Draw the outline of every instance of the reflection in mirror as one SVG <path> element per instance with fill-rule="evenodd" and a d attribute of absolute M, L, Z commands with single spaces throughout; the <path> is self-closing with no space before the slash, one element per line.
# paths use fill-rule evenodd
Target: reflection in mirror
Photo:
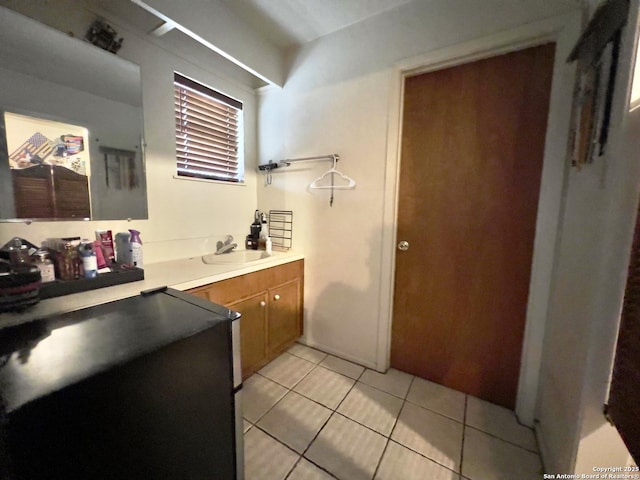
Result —
<path fill-rule="evenodd" d="M 4 127 L 15 202 L 15 217 L 22 218 L 90 218 L 89 186 L 88 181 L 90 164 L 86 161 L 85 148 L 87 144 L 88 132 L 86 128 L 74 125 L 4 112 Z"/>
<path fill-rule="evenodd" d="M 140 70 L 138 66 L 80 40 L 73 38 L 5 8 L 0 8 L 0 219 L 12 221 L 23 219 L 78 219 L 109 220 L 147 218 L 146 182 L 142 143 L 142 102 Z"/>

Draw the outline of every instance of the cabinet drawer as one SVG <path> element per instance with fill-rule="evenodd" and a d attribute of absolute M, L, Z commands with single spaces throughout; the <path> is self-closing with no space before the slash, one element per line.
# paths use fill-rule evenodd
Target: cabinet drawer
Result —
<path fill-rule="evenodd" d="M 303 259 L 278 266 L 243 275 L 189 290 L 189 292 L 207 299 L 213 302 L 228 306 L 229 303 L 243 298 L 247 298 L 260 292 L 266 291 L 269 287 L 280 285 L 297 278 L 302 279 L 304 274 L 304 264 Z"/>

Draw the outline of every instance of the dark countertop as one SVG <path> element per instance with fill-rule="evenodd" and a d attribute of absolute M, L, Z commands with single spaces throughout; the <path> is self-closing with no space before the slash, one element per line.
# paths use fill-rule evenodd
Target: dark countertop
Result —
<path fill-rule="evenodd" d="M 220 322 L 229 321 L 229 310 L 198 299 L 178 291 L 168 289 L 167 293 L 137 296 L 36 321 L 15 327 L 0 329 L 0 404 L 7 414 L 36 399 L 109 369 L 115 366 L 211 327 Z"/>

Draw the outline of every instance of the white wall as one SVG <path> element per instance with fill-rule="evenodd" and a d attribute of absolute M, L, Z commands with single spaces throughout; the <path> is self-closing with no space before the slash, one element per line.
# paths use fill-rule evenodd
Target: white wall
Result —
<path fill-rule="evenodd" d="M 322 38 L 304 47 L 293 60 L 291 73 L 283 90 L 266 89 L 260 98 L 260 163 L 273 159 L 335 153 L 342 155 L 339 169 L 359 182 L 354 191 L 337 191 L 334 207 L 328 207 L 328 191 L 307 191 L 307 185 L 327 168 L 328 164 L 306 164 L 273 172 L 273 185 L 259 187 L 259 203 L 262 208 L 291 208 L 294 212 L 294 247 L 304 249 L 306 255 L 305 342 L 374 368 L 381 367 L 377 350 L 387 348 L 379 343 L 378 329 L 381 322 L 389 322 L 385 312 L 380 312 L 380 296 L 389 296 L 382 286 L 394 274 L 383 261 L 382 239 L 395 228 L 383 215 L 388 170 L 387 159 L 387 134 L 390 120 L 388 102 L 394 80 L 394 65 L 401 60 L 505 30 L 566 11 L 570 5 L 556 2 L 552 11 L 548 2 L 466 1 L 452 2 L 442 1 L 414 2 Z"/>
<path fill-rule="evenodd" d="M 154 262 L 211 252 L 215 247 L 215 241 L 230 233 L 243 243 L 257 203 L 255 166 L 256 162 L 256 100 L 253 88 L 240 84 L 238 79 L 217 73 L 229 71 L 228 66 L 221 63 L 220 57 L 205 53 L 196 45 L 187 52 L 179 42 L 177 48 L 142 34 L 129 26 L 108 18 L 112 25 L 126 41 L 118 55 L 141 65 L 146 139 L 146 165 L 148 189 L 149 219 L 141 221 L 61 222 L 43 222 L 30 225 L 18 224 L 0 224 L 0 244 L 16 235 L 37 243 L 50 236 L 71 236 L 76 235 L 93 238 L 95 229 L 112 229 L 114 233 L 131 228 L 140 229 L 144 245 L 145 262 Z M 244 186 L 175 179 L 175 143 L 173 109 L 173 70 L 189 76 L 244 102 L 246 173 Z M 49 3 L 41 5 L 37 13 L 63 31 L 75 31 L 81 38 L 96 14 L 89 6 L 84 9 L 75 2 L 66 9 L 58 2 L 56 9 Z M 185 54 L 176 55 L 175 50 Z M 67 12 L 72 12 L 67 21 Z"/>
<path fill-rule="evenodd" d="M 538 408 L 541 446 L 549 472 L 593 474 L 593 466 L 624 466 L 629 455 L 615 429 L 607 424 L 602 411 L 606 400 L 624 289 L 634 222 L 637 209 L 640 168 L 637 157 L 640 127 L 640 111 L 627 116 L 630 75 L 634 48 L 637 2 L 632 2 L 630 28 L 626 32 L 616 89 L 610 140 L 606 156 L 579 171 L 572 169 L 565 198 L 564 217 L 559 234 L 560 239 L 556 261 L 556 271 L 549 308 Z"/>

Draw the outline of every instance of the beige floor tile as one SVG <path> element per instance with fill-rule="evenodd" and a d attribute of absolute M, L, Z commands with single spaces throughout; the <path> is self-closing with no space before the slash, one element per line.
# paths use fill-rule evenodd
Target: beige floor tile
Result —
<path fill-rule="evenodd" d="M 458 472 L 462 449 L 463 425 L 451 419 L 425 409 L 412 403 L 406 402 L 403 407 L 391 437 L 395 441 L 425 456 L 450 469 Z"/>
<path fill-rule="evenodd" d="M 539 480 L 542 476 L 542 468 L 540 460 L 537 454 L 503 441 L 473 428 L 467 427 L 465 433 L 462 472 L 464 476 L 472 480 Z"/>
<path fill-rule="evenodd" d="M 311 362 L 317 364 L 323 361 L 327 354 L 318 350 L 306 346 L 299 343 L 295 343 L 292 347 L 287 350 L 288 353 L 292 354 Z"/>
<path fill-rule="evenodd" d="M 356 380 L 352 379 L 318 366 L 293 389 L 295 391 L 331 409 L 335 409 L 344 398 L 352 387 Z"/>
<path fill-rule="evenodd" d="M 356 364 L 331 355 L 329 355 L 319 364 L 326 368 L 354 379 L 358 379 L 363 372 L 364 372 L 365 368 L 361 366 Z"/>
<path fill-rule="evenodd" d="M 334 413 L 304 456 L 342 480 L 371 480 L 387 442 L 385 437 L 338 414 Z"/>
<path fill-rule="evenodd" d="M 288 388 L 292 388 L 314 368 L 315 364 L 298 357 L 285 352 L 261 369 L 258 373 Z"/>
<path fill-rule="evenodd" d="M 533 430 L 518 423 L 516 416 L 514 412 L 505 408 L 471 396 L 469 396 L 467 403 L 467 411 L 466 424 L 484 432 L 488 433 L 537 453 L 537 446 Z"/>
<path fill-rule="evenodd" d="M 387 447 L 374 480 L 458 480 L 460 475 L 396 443 L 392 441 Z"/>
<path fill-rule="evenodd" d="M 319 468 L 307 460 L 302 457 L 288 478 L 288 480 L 334 480 L 334 477 Z"/>
<path fill-rule="evenodd" d="M 454 419 L 460 422 L 464 422 L 465 404 L 465 394 L 427 380 L 416 377 L 411 386 L 406 399 L 423 407 Z"/>
<path fill-rule="evenodd" d="M 287 389 L 270 380 L 259 375 L 255 374 L 243 383 L 243 395 L 242 399 L 243 409 L 243 415 L 249 422 L 254 423 L 256 422 L 287 393 Z"/>
<path fill-rule="evenodd" d="M 384 374 L 367 369 L 359 379 L 362 382 L 386 392 L 401 398 L 405 398 L 409 389 L 413 375 L 408 374 L 394 369 L 390 369 Z"/>
<path fill-rule="evenodd" d="M 294 392 L 290 392 L 260 420 L 257 425 L 277 439 L 299 453 L 303 453 L 330 416 L 332 411 Z"/>
<path fill-rule="evenodd" d="M 350 418 L 388 437 L 391 432 L 402 407 L 403 400 L 390 394 L 381 391 L 362 383 L 358 382 L 340 405 L 337 411 Z"/>
<path fill-rule="evenodd" d="M 292 470 L 298 459 L 299 455 L 292 451 L 257 428 L 251 428 L 244 437 L 245 467 L 245 480 L 284 480 L 288 473 Z"/>

